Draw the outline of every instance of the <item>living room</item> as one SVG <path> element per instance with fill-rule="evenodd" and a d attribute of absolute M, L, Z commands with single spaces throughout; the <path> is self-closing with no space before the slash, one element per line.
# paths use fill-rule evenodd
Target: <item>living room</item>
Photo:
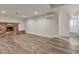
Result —
<path fill-rule="evenodd" d="M 78 11 L 79 9 L 79 5 L 77 4 L 78 5 L 68 4 L 1 4 L 0 7 L 0 40 L 1 38 L 0 43 L 0 53 L 14 53 L 14 54 L 16 53 L 21 54 L 19 53 L 34 54 L 55 54 L 62 53 L 60 54 L 64 53 L 62 54 L 71 53 L 79 53 L 79 48 L 78 50 L 79 44 L 78 45 L 79 41 L 78 42 L 79 37 L 78 36 L 79 32 L 78 19 L 79 15 Z"/>

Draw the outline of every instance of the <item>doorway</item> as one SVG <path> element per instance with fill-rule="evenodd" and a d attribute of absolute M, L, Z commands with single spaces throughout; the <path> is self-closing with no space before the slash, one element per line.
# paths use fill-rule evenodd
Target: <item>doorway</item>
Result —
<path fill-rule="evenodd" d="M 78 37 L 79 36 L 78 31 L 79 26 L 78 25 L 78 16 L 71 16 L 71 18 L 69 22 L 70 28 L 70 36 L 73 37 Z"/>

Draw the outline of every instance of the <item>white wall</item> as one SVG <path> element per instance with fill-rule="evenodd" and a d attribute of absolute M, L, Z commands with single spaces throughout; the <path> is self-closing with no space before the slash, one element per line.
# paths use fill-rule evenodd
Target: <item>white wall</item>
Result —
<path fill-rule="evenodd" d="M 10 17 L 0 17 L 0 22 L 10 22 L 15 23 L 19 23 L 18 29 L 19 27 L 18 31 L 19 29 L 19 31 L 24 30 L 24 24 L 23 20 Z"/>
<path fill-rule="evenodd" d="M 71 30 L 69 21 L 70 21 L 72 16 L 78 16 L 78 26 L 77 24 L 78 27 L 76 31 L 75 29 L 76 33 L 79 33 L 79 5 L 75 4 L 77 5 L 74 5 L 70 4 L 72 5 L 66 5 L 56 8 L 52 8 L 52 11 L 58 13 L 59 15 L 59 19 L 55 18 L 50 20 L 49 19 L 41 18 L 34 19 L 30 19 L 25 22 L 26 32 L 33 34 L 44 36 L 53 37 L 53 36 L 58 34 L 58 26 L 59 28 L 59 35 L 66 36 L 70 36 L 70 34 Z M 59 20 L 59 25 L 58 22 L 54 21 L 56 20 Z M 73 28 L 73 30 L 74 30 L 74 29 Z"/>
<path fill-rule="evenodd" d="M 79 35 L 79 15 L 78 17 L 77 21 L 78 19 L 77 25 L 78 23 L 77 28 L 78 26 L 77 32 Z"/>
<path fill-rule="evenodd" d="M 58 36 L 59 31 L 58 26 L 58 22 L 57 17 L 52 17 L 51 19 L 43 17 L 38 17 L 30 19 L 29 19 L 25 21 L 26 34 L 27 33 L 43 36 L 48 37 Z"/>
<path fill-rule="evenodd" d="M 77 24 L 78 22 L 77 26 L 78 28 L 73 28 L 71 29 L 69 22 L 70 21 L 72 16 L 78 16 L 79 17 L 79 8 L 79 4 L 69 4 L 71 5 L 66 5 L 56 8 L 55 8 L 51 10 L 59 13 L 59 34 L 63 36 L 69 36 L 70 34 L 70 32 L 74 32 L 79 33 L 79 19 L 78 17 L 77 21 L 78 20 Z"/>

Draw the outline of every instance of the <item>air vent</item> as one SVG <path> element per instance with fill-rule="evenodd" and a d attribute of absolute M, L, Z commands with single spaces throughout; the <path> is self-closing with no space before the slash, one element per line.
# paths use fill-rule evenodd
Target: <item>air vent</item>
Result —
<path fill-rule="evenodd" d="M 47 15 L 55 14 L 55 12 L 50 12 L 48 13 L 44 14 Z"/>
<path fill-rule="evenodd" d="M 50 4 L 50 7 L 53 8 L 59 7 L 64 5 L 66 4 Z"/>
<path fill-rule="evenodd" d="M 44 17 L 48 19 L 53 19 L 55 15 L 56 14 L 46 14 Z"/>
<path fill-rule="evenodd" d="M 19 14 L 19 12 L 16 12 L 16 14 Z"/>

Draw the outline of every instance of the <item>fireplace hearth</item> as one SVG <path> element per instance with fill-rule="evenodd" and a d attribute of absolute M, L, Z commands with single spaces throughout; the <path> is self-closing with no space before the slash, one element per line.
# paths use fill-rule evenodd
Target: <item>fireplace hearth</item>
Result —
<path fill-rule="evenodd" d="M 14 27 L 6 27 L 6 30 L 7 32 L 14 31 Z"/>
<path fill-rule="evenodd" d="M 18 23 L 12 23 L 0 22 L 0 32 L 1 36 L 3 34 L 11 34 L 9 35 L 13 34 L 11 35 L 16 34 L 18 33 Z"/>

